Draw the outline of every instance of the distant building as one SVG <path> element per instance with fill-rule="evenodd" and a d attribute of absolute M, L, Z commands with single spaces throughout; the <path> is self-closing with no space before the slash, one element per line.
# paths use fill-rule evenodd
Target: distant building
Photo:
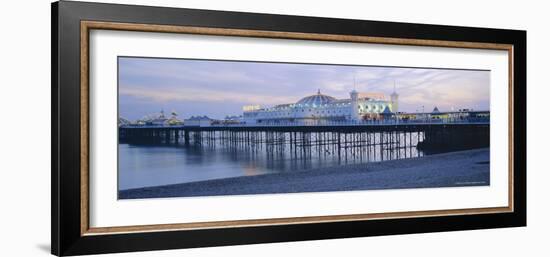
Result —
<path fill-rule="evenodd" d="M 189 118 L 184 120 L 184 125 L 187 126 L 198 126 L 200 127 L 211 126 L 212 124 L 215 120 L 212 119 L 206 116 L 193 116 Z"/>
<path fill-rule="evenodd" d="M 432 110 L 432 111 L 429 116 L 433 121 L 433 119 L 442 120 L 446 120 L 450 118 L 449 113 L 441 113 L 437 106 Z"/>
<path fill-rule="evenodd" d="M 234 124 L 242 124 L 243 122 L 243 116 L 227 116 L 222 120 L 218 122 L 225 125 Z"/>
<path fill-rule="evenodd" d="M 164 123 L 170 126 L 183 125 L 183 121 L 182 121 L 177 118 L 178 114 L 174 111 L 172 111 L 171 114 L 171 118 L 170 118 Z"/>
<path fill-rule="evenodd" d="M 171 112 L 171 117 L 169 118 L 166 117 L 163 110 L 161 110 L 160 113 L 147 115 L 137 121 L 133 124 L 143 126 L 143 125 L 156 126 L 169 126 L 182 125 L 183 123 L 182 121 L 177 118 L 177 113 L 174 111 Z"/>
<path fill-rule="evenodd" d="M 396 112 L 398 104 L 398 95 L 394 92 L 391 96 L 391 100 L 387 100 L 384 94 L 380 93 L 361 93 L 354 90 L 350 92 L 350 98 L 346 99 L 337 99 L 331 96 L 325 95 L 318 90 L 317 94 L 304 97 L 295 103 L 283 104 L 265 108 L 255 105 L 243 107 L 243 119 L 246 124 L 265 123 L 301 122 L 306 124 L 311 123 L 322 123 L 326 121 L 353 121 L 379 119 L 381 118 L 381 114 L 387 107 L 389 112 Z"/>
<path fill-rule="evenodd" d="M 132 123 L 128 120 L 122 117 L 119 117 L 118 124 L 119 128 L 121 126 L 126 126 L 131 124 Z"/>
<path fill-rule="evenodd" d="M 166 125 L 168 119 L 165 117 L 164 112 L 165 111 L 161 110 L 160 115 L 157 117 L 152 119 L 148 122 L 147 123 L 151 125 L 155 125 L 159 126 L 162 125 Z"/>

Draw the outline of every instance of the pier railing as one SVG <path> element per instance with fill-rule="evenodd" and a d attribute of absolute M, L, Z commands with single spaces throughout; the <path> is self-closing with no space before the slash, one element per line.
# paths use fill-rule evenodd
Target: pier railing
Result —
<path fill-rule="evenodd" d="M 120 128 L 170 128 L 203 127 L 229 127 L 233 128 L 244 127 L 301 127 L 299 126 L 307 127 L 330 126 L 377 126 L 400 125 L 414 125 L 447 124 L 469 124 L 473 125 L 478 124 L 489 124 L 490 120 L 487 118 L 468 118 L 464 119 L 426 119 L 404 120 L 397 119 L 375 120 L 363 120 L 357 121 L 347 120 L 339 121 L 335 120 L 331 121 L 326 120 L 312 121 L 296 121 L 292 122 L 288 121 L 284 121 L 249 123 L 223 123 L 223 122 L 204 125 L 198 126 L 200 125 L 124 125 Z"/>
<path fill-rule="evenodd" d="M 293 126 L 291 127 L 300 126 L 355 126 L 378 125 L 397 125 L 401 124 L 406 125 L 412 125 L 419 124 L 417 125 L 434 124 L 488 124 L 490 119 L 480 118 L 470 118 L 461 120 L 458 119 L 454 120 L 432 119 L 426 120 L 372 120 L 350 121 L 322 121 L 300 122 L 290 122 L 286 121 L 276 122 L 269 122 L 253 123 L 249 124 L 245 123 L 223 124 L 213 124 L 209 126 L 225 126 L 229 127 L 252 126 L 256 127 L 261 126 Z"/>

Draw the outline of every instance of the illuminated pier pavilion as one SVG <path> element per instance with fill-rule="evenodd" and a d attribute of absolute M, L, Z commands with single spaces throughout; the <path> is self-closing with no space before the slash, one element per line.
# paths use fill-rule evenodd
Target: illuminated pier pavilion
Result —
<path fill-rule="evenodd" d="M 394 113 L 398 112 L 398 95 L 395 91 L 391 94 L 389 101 L 383 93 L 361 93 L 354 90 L 350 92 L 350 98 L 346 99 L 339 99 L 323 94 L 318 90 L 317 94 L 307 96 L 294 103 L 277 105 L 272 107 L 262 108 L 257 105 L 253 106 L 251 105 L 243 107 L 243 121 L 247 124 L 271 124 L 288 123 L 319 124 L 328 123 L 331 121 L 349 121 L 372 120 L 377 120 L 383 117 L 384 113 Z"/>

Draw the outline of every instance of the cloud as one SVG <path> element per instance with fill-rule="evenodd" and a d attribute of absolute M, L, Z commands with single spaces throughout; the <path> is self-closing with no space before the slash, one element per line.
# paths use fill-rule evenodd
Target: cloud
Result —
<path fill-rule="evenodd" d="M 239 92 L 222 92 L 204 89 L 197 89 L 195 88 L 182 86 L 178 89 L 167 91 L 157 90 L 153 88 L 145 88 L 134 86 L 125 85 L 119 90 L 119 94 L 148 100 L 157 102 L 160 104 L 170 101 L 180 101 L 203 102 L 220 103 L 229 102 L 255 104 L 270 104 L 291 103 L 297 101 L 296 97 L 286 96 L 280 96 L 262 95 Z"/>
<path fill-rule="evenodd" d="M 422 106 L 429 109 L 438 106 L 442 111 L 457 108 L 489 109 L 489 97 L 490 71 L 382 67 L 303 64 L 247 62 L 148 58 L 119 58 L 119 89 L 122 111 L 130 118 L 141 115 L 134 110 L 142 110 L 144 106 L 163 106 L 169 104 L 176 108 L 196 111 L 200 105 L 200 110 L 211 115 L 225 115 L 229 112 L 240 112 L 239 106 L 250 104 L 269 106 L 286 103 L 293 103 L 305 96 L 315 94 L 319 88 L 322 93 L 338 98 L 348 98 L 352 88 L 364 92 L 380 92 L 388 95 L 393 92 L 394 82 L 400 97 L 400 111 L 414 112 Z M 143 106 L 137 108 L 137 103 Z"/>

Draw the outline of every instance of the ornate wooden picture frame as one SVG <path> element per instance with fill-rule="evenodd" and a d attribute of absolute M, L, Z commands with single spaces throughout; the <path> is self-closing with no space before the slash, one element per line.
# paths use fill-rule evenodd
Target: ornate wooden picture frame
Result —
<path fill-rule="evenodd" d="M 52 255 L 73 255 L 260 243 L 416 233 L 526 226 L 526 31 L 367 21 L 215 11 L 60 1 L 52 4 L 52 240 Z M 224 36 L 330 42 L 346 42 L 389 45 L 422 46 L 451 48 L 500 50 L 508 52 L 508 163 L 507 206 L 414 211 L 271 218 L 267 219 L 217 220 L 194 222 L 165 223 L 96 227 L 90 225 L 90 129 L 94 127 L 90 123 L 90 34 L 91 30 L 98 30 Z"/>

